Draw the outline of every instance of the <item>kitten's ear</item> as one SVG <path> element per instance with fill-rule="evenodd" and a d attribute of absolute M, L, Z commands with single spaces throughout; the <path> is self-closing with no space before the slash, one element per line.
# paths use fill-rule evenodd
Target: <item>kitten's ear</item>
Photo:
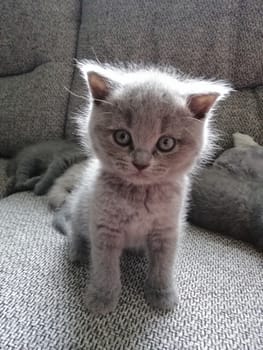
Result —
<path fill-rule="evenodd" d="M 99 100 L 105 100 L 110 93 L 113 87 L 113 83 L 111 82 L 105 77 L 93 71 L 91 71 L 87 73 L 89 87 L 92 95 L 95 101 L 99 102 Z"/>
<path fill-rule="evenodd" d="M 205 116 L 213 106 L 220 94 L 216 93 L 208 93 L 210 94 L 190 95 L 187 99 L 187 103 L 188 107 L 193 114 L 196 119 L 201 119 L 205 118 Z"/>
<path fill-rule="evenodd" d="M 87 74 L 88 78 L 88 82 L 91 94 L 94 99 L 95 103 L 98 104 L 103 101 L 107 99 L 108 96 L 112 90 L 115 84 L 107 78 L 95 72 L 88 72 Z"/>

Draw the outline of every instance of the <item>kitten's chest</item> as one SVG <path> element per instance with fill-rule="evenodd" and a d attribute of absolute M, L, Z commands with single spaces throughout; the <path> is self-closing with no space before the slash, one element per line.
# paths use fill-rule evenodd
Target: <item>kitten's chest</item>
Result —
<path fill-rule="evenodd" d="M 148 235 L 156 229 L 159 229 L 163 227 L 170 226 L 169 222 L 174 220 L 173 215 L 173 210 L 175 206 L 175 198 L 170 194 L 166 196 L 163 193 L 155 192 L 151 188 L 148 192 L 147 190 L 144 195 L 136 200 L 127 200 L 126 205 L 126 210 L 123 214 L 122 220 L 123 232 L 125 232 L 125 246 L 129 248 L 137 248 L 145 246 Z"/>

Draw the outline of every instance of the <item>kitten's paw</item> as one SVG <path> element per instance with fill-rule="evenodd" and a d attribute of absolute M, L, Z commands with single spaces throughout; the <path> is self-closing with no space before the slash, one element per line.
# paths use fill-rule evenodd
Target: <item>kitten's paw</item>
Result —
<path fill-rule="evenodd" d="M 41 183 L 37 183 L 34 188 L 34 193 L 39 196 L 43 195 L 47 193 L 47 191 L 46 187 L 44 187 Z"/>
<path fill-rule="evenodd" d="M 83 239 L 83 241 L 75 242 L 75 244 L 71 243 L 69 253 L 69 258 L 71 262 L 72 263 L 78 266 L 79 266 L 89 263 L 90 249 L 88 242 L 87 241 Z"/>
<path fill-rule="evenodd" d="M 117 305 L 119 298 L 119 291 L 109 291 L 111 292 L 95 290 L 97 289 L 91 285 L 87 290 L 84 301 L 85 305 L 90 313 L 105 315 L 114 311 Z"/>
<path fill-rule="evenodd" d="M 155 308 L 161 309 L 164 310 L 170 310 L 174 308 L 178 303 L 178 296 L 176 290 L 172 288 L 166 289 L 157 289 L 150 286 L 146 284 L 144 292 L 145 294 L 145 298 L 149 304 Z"/>

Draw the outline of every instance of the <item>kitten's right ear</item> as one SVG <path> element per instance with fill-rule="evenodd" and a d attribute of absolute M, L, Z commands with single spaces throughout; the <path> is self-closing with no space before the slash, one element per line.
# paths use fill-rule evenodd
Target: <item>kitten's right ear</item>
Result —
<path fill-rule="evenodd" d="M 99 103 L 101 99 L 102 101 L 106 99 L 110 93 L 113 87 L 113 83 L 111 82 L 105 77 L 93 71 L 91 71 L 87 73 L 88 83 L 91 93 L 95 101 L 95 102 Z"/>

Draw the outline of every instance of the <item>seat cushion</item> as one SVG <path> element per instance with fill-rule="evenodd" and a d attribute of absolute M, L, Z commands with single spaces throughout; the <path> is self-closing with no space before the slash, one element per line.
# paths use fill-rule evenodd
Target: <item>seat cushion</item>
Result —
<path fill-rule="evenodd" d="M 80 17 L 80 1 L 68 0 L 48 1 L 37 3 L 32 0 L 23 0 L 18 2 L 4 1 L 0 3 L 1 20 L 0 25 L 0 156 L 9 156 L 28 143 L 59 137 L 63 135 L 69 95 L 65 88 L 70 89 L 73 72 L 73 60 L 75 53 Z"/>
<path fill-rule="evenodd" d="M 51 226 L 52 214 L 48 211 L 45 197 L 36 197 L 32 194 L 19 193 L 0 201 L 0 267 L 1 290 L 0 295 L 0 335 L 2 349 L 55 349 L 59 350 L 80 349 L 214 349 L 262 350 L 263 344 L 261 319 L 262 320 L 263 281 L 262 256 L 249 245 L 200 230 L 191 226 L 187 226 L 179 248 L 178 261 L 173 274 L 179 289 L 180 302 L 175 310 L 168 312 L 155 311 L 146 304 L 143 295 L 143 285 L 147 270 L 145 258 L 132 255 L 125 255 L 122 260 L 122 293 L 116 312 L 106 316 L 97 317 L 90 314 L 84 307 L 81 290 L 86 286 L 89 276 L 89 267 L 76 267 L 69 262 L 67 237 L 59 235 Z"/>
<path fill-rule="evenodd" d="M 0 158 L 0 200 L 6 188 L 7 181 L 8 179 L 6 173 L 6 169 L 7 163 L 8 161 L 6 159 Z"/>

